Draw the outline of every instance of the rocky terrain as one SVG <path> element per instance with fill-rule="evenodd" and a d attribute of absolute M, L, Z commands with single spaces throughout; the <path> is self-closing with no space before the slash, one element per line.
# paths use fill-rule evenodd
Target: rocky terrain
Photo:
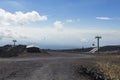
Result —
<path fill-rule="evenodd" d="M 14 46 L 10 45 L 7 45 L 0 47 L 0 57 L 17 57 L 23 55 L 27 55 L 28 53 L 28 56 L 31 55 L 36 54 L 38 54 L 45 53 L 43 54 L 48 53 L 44 50 L 33 46 L 33 47 L 26 48 L 28 47 L 25 45 L 18 45 Z M 30 54 L 30 53 L 31 53 L 32 54 Z"/>
<path fill-rule="evenodd" d="M 103 72 L 102 72 L 96 67 L 96 63 L 99 62 L 108 62 L 115 63 L 115 67 L 117 63 L 118 67 L 120 62 L 119 63 L 120 56 L 118 51 L 117 54 L 108 54 L 104 53 L 96 54 L 85 53 L 70 51 L 72 52 L 66 51 L 58 51 L 48 50 L 48 52 L 47 52 L 44 50 L 38 49 L 40 50 L 39 52 L 37 48 L 37 53 L 33 51 L 36 51 L 36 48 L 31 48 L 30 52 L 28 52 L 27 53 L 26 46 L 21 45 L 14 47 L 7 45 L 8 46 L 1 47 L 0 50 L 0 80 L 110 80 L 107 75 L 106 77 Z M 32 51 L 34 52 L 31 53 L 31 50 Z M 119 71 L 117 69 L 117 68 L 115 70 Z M 103 65 L 102 63 L 101 65 Z M 110 65 L 112 65 L 111 63 Z"/>
<path fill-rule="evenodd" d="M 28 58 L 30 57 L 22 58 L 1 58 L 0 61 L 0 80 L 91 80 L 89 76 L 87 76 L 87 77 L 83 75 L 77 76 L 76 75 L 74 71 L 73 66 L 76 60 L 83 59 L 88 59 L 93 57 L 93 56 L 82 54 L 77 54 L 61 53 L 62 54 L 56 53 L 49 53 L 52 55 L 48 56 L 36 57 Z"/>

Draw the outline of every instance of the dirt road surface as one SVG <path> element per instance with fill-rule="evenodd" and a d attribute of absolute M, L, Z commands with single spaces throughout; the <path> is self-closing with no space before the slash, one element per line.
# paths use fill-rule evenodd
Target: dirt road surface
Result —
<path fill-rule="evenodd" d="M 73 65 L 76 60 L 83 58 L 91 58 L 94 56 L 83 54 L 75 54 L 69 53 L 71 54 L 65 53 L 58 53 L 52 52 L 54 53 L 50 53 L 50 56 L 35 57 L 29 58 L 0 58 L 0 80 L 92 80 L 88 77 L 83 75 L 79 76 L 79 77 L 74 74 Z"/>

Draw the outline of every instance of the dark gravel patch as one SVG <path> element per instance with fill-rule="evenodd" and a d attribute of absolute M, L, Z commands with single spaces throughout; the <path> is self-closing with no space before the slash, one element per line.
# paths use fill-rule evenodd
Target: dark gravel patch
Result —
<path fill-rule="evenodd" d="M 42 67 L 42 64 L 39 63 L 34 61 L 32 62 L 26 61 L 23 61 L 19 62 L 4 62 L 1 64 L 0 65 L 0 80 L 14 80 L 11 78 L 19 77 L 19 79 L 25 78 L 29 76 L 30 76 L 31 72 L 35 70 L 36 68 L 41 67 Z"/>

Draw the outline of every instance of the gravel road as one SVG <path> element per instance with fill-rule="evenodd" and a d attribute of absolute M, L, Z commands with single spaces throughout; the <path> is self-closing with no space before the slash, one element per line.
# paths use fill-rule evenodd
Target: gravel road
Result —
<path fill-rule="evenodd" d="M 75 60 L 76 61 L 78 59 L 85 58 L 89 58 L 94 57 L 89 55 L 83 54 L 75 54 L 69 53 L 71 54 L 65 53 L 51 53 L 51 56 L 38 57 L 28 58 L 3 58 L 5 59 L 1 58 L 0 61 L 0 80 L 92 80 L 88 78 L 90 77 L 87 77 L 83 75 L 79 76 L 79 77 L 74 74 L 73 65 Z"/>

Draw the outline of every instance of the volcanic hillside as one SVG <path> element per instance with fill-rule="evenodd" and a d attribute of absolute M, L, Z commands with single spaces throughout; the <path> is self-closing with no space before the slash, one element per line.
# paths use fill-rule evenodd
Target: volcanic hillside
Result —
<path fill-rule="evenodd" d="M 0 57 L 14 57 L 18 56 L 22 54 L 25 54 L 32 53 L 30 54 L 34 53 L 32 54 L 39 53 L 44 53 L 42 52 L 46 53 L 47 52 L 39 48 L 35 47 L 33 47 L 27 48 L 26 45 L 20 45 L 14 46 L 10 45 L 6 45 L 2 47 L 0 47 Z"/>

